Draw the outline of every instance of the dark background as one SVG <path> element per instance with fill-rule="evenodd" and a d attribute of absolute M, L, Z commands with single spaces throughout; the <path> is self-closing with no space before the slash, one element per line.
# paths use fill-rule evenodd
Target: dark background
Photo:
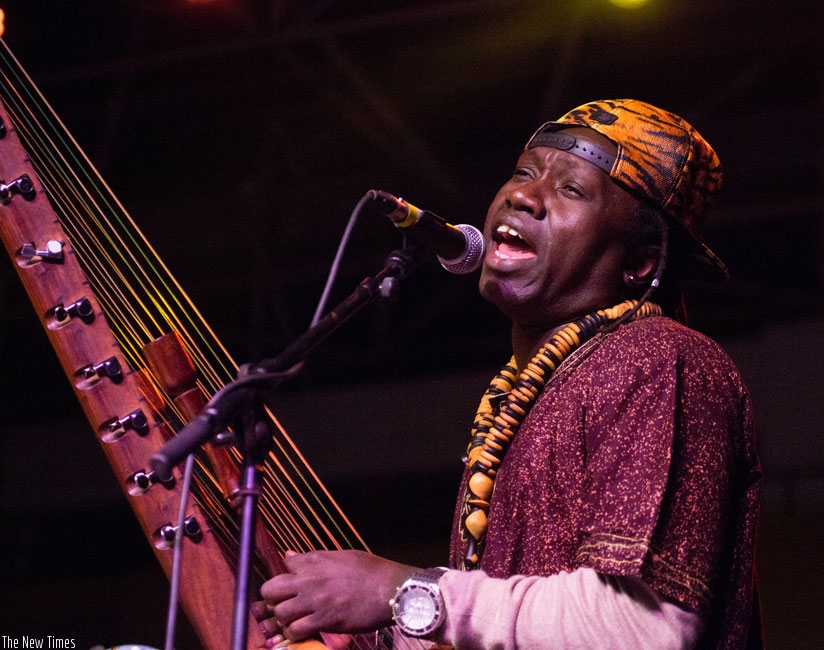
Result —
<path fill-rule="evenodd" d="M 824 13 L 819 2 L 652 0 L 642 9 L 622 10 L 604 0 L 470 1 L 107 0 L 93 1 L 0 0 L 7 17 L 4 38 L 238 362 L 272 357 L 307 328 L 349 213 L 367 189 L 385 189 L 458 223 L 482 224 L 488 202 L 509 173 L 525 138 L 541 123 L 593 98 L 638 97 L 682 114 L 712 142 L 726 167 L 726 186 L 706 236 L 734 274 L 723 288 L 694 290 L 690 296 L 692 324 L 720 341 L 739 365 L 753 392 L 766 481 L 759 561 L 769 647 L 819 648 L 824 513 L 822 219 L 824 141 L 824 76 L 821 41 Z M 478 396 L 508 353 L 507 324 L 476 296 L 476 277 L 449 276 L 430 261 L 403 285 L 398 303 L 369 308 L 314 356 L 302 376 L 285 389 L 278 415 L 374 550 L 411 561 L 442 563 L 462 447 Z M 43 636 L 67 629 L 81 647 L 131 642 L 161 645 L 167 587 L 64 378 L 10 264 L 0 266 L 0 551 L 0 632 Z M 342 267 L 335 297 L 340 298 L 365 276 L 376 272 L 399 239 L 391 225 L 380 220 L 360 222 Z"/>

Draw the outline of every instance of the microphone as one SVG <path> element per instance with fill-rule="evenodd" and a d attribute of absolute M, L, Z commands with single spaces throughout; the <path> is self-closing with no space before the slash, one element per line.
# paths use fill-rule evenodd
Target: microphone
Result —
<path fill-rule="evenodd" d="M 483 260 L 485 249 L 483 237 L 480 231 L 473 226 L 465 224 L 455 225 L 450 224 L 436 214 L 416 207 L 402 199 L 380 190 L 371 190 L 370 194 L 378 210 L 390 219 L 397 228 L 401 229 L 413 240 L 432 249 L 436 254 L 444 269 L 454 274 L 468 274 L 478 268 Z"/>

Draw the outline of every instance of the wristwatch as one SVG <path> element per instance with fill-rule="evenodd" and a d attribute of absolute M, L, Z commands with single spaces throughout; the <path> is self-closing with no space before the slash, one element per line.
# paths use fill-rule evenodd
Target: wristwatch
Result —
<path fill-rule="evenodd" d="M 402 632 L 409 636 L 416 637 L 423 637 L 437 629 L 442 623 L 445 616 L 443 599 L 438 584 L 440 577 L 446 572 L 446 568 L 430 568 L 423 572 L 414 574 L 401 585 L 389 603 L 392 610 L 392 617 Z"/>

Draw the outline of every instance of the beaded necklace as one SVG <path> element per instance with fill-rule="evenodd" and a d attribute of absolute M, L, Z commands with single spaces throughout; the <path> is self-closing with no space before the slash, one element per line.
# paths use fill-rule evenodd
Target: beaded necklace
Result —
<path fill-rule="evenodd" d="M 471 471 L 464 502 L 461 533 L 469 543 L 464 559 L 464 570 L 478 567 L 488 524 L 487 518 L 497 470 L 513 438 L 548 380 L 565 359 L 599 331 L 624 316 L 633 319 L 662 314 L 661 308 L 654 303 L 629 300 L 607 309 L 596 311 L 564 327 L 546 342 L 518 376 L 514 355 L 492 380 L 482 398 L 473 422 L 471 441 L 468 446 L 466 462 Z"/>

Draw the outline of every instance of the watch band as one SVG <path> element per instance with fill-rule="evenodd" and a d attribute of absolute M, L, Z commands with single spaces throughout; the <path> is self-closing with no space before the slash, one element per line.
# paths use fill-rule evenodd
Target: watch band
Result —
<path fill-rule="evenodd" d="M 416 573 L 411 577 L 422 579 L 427 579 L 437 584 L 443 574 L 449 570 L 445 567 L 435 567 L 433 568 L 428 568 L 422 572 Z"/>

